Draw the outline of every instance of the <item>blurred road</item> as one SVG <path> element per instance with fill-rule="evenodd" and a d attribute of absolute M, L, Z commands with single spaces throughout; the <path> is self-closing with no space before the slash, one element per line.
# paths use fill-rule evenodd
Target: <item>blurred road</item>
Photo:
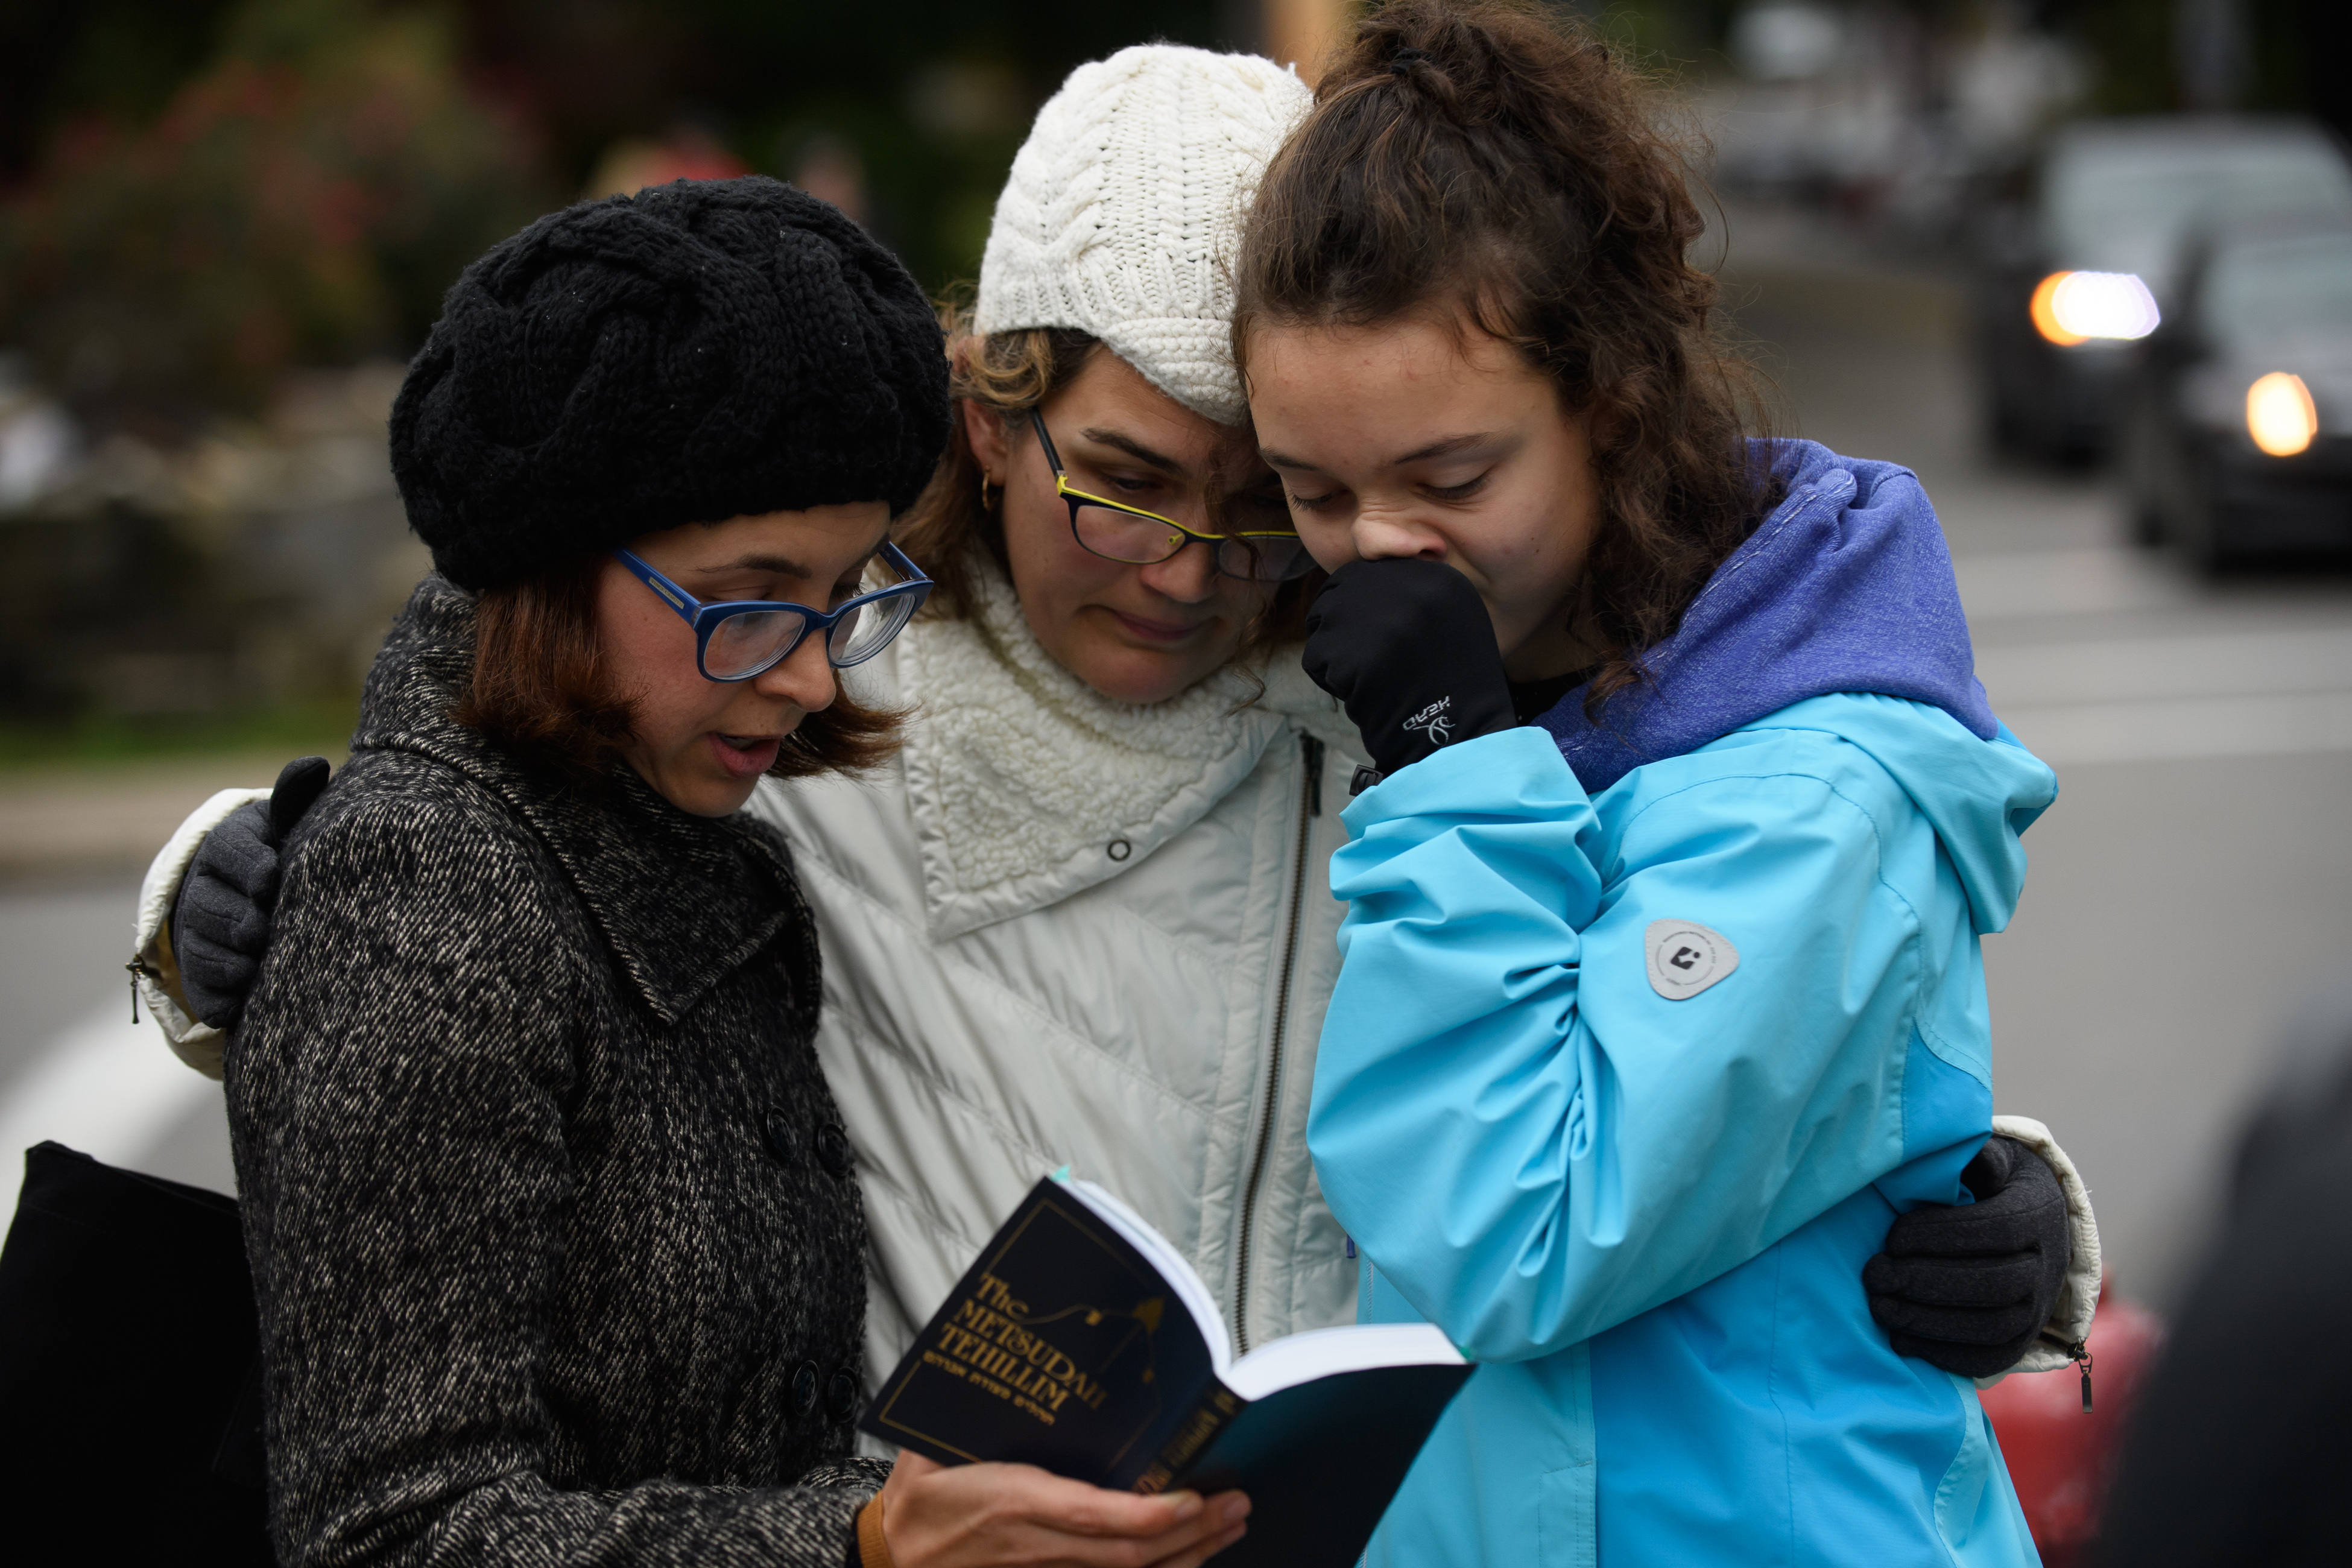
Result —
<path fill-rule="evenodd" d="M 221 787 L 269 782 L 285 758 L 268 752 L 118 762 L 76 769 L 48 765 L 0 772 L 0 1215 L 13 1214 L 25 1147 L 51 1138 L 113 1163 L 225 1191 L 234 1186 L 218 1086 L 179 1065 L 150 1022 L 132 1026 L 127 972 L 141 872 L 182 818 Z"/>
<path fill-rule="evenodd" d="M 2002 719 L 2060 773 L 2061 798 L 2025 837 L 2032 868 L 2022 908 L 2009 931 L 1987 942 L 1999 1109 L 2045 1120 L 2079 1163 L 2093 1191 L 2116 1289 L 2164 1306 L 2208 1221 L 2237 1120 L 2289 1024 L 2352 971 L 2344 955 L 2352 912 L 2352 580 L 2282 578 L 2207 585 L 2125 542 L 2124 520 L 2105 481 L 2001 467 L 1980 453 L 1956 291 L 1926 276 L 1889 271 L 1762 217 L 1734 217 L 1739 323 L 1792 404 L 1798 431 L 1847 454 L 1899 460 L 1920 473 L 1944 522 L 1974 636 L 1979 670 Z"/>
<path fill-rule="evenodd" d="M 0 1214 L 13 1214 L 25 1147 L 51 1138 L 114 1163 L 227 1192 L 234 1184 L 219 1086 L 178 1064 L 150 1021 L 132 1025 L 127 972 L 139 879 L 116 873 L 86 879 L 0 885 Z"/>
<path fill-rule="evenodd" d="M 1739 323 L 1790 399 L 1798 429 L 1847 454 L 1900 459 L 1921 473 L 1946 524 L 1976 637 L 1979 668 L 2003 719 L 2061 773 L 2062 799 L 2027 837 L 2032 868 L 2024 905 L 2010 932 L 1988 942 L 2000 1108 L 2048 1121 L 2092 1183 L 2117 1289 L 2162 1306 L 2206 1219 L 2236 1118 L 2287 1022 L 2347 969 L 2341 952 L 2352 926 L 2352 837 L 2342 819 L 2352 793 L 2352 584 L 2341 579 L 2202 584 L 2124 543 L 2121 520 L 2103 480 L 2004 468 L 1979 454 L 1955 291 L 1927 273 L 1893 269 L 1847 251 L 1815 228 L 1757 216 L 1734 219 Z M 55 1136 L 119 1162 L 226 1189 L 231 1184 L 216 1089 L 175 1064 L 148 1026 L 131 1026 L 123 973 L 136 879 L 117 868 L 95 879 L 0 884 L 0 1200 L 12 1200 L 22 1144 Z M 232 782 L 267 780 L 275 761 L 241 762 Z M 149 853 L 126 827 L 115 867 Z"/>

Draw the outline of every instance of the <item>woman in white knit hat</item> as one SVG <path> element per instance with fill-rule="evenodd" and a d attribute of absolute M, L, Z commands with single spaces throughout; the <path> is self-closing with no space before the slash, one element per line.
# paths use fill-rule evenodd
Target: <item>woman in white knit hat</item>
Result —
<path fill-rule="evenodd" d="M 1335 973 L 1338 916 L 1325 874 L 1357 742 L 1337 711 L 1274 647 L 1309 587 L 1274 476 L 1258 462 L 1229 347 L 1234 218 L 1310 95 L 1296 76 L 1261 58 L 1145 45 L 1078 68 L 1039 113 L 998 205 L 971 310 L 952 313 L 949 349 L 960 414 L 938 474 L 899 535 L 936 576 L 935 607 L 859 695 L 917 708 L 900 762 L 864 786 L 763 791 L 762 805 L 799 847 L 828 966 L 820 1052 L 856 1144 L 876 1257 L 868 1314 L 868 1377 L 885 1374 L 1000 1220 L 1041 1173 L 1066 1163 L 1121 1195 L 1185 1250 L 1225 1307 L 1242 1346 L 1352 1319 L 1355 1268 L 1316 1186 L 1303 1140 L 1314 1045 Z M 1255 547 L 1200 536 L 1262 527 L 1284 531 Z"/>
<path fill-rule="evenodd" d="M 929 612 L 850 680 L 861 700 L 915 709 L 901 756 L 866 780 L 763 781 L 750 807 L 786 830 L 821 932 L 826 994 L 818 1047 L 854 1151 L 873 1250 L 865 1364 L 869 1384 L 886 1374 L 989 1235 L 1040 1173 L 1065 1163 L 1118 1194 L 1183 1249 L 1224 1306 L 1242 1348 L 1353 1318 L 1357 1264 L 1318 1190 L 1304 1136 L 1316 1042 L 1339 964 L 1327 868 L 1360 752 L 1354 729 L 1299 670 L 1295 640 L 1311 578 L 1283 538 L 1230 539 L 1287 527 L 1273 476 L 1258 460 L 1230 349 L 1234 226 L 1271 156 L 1310 102 L 1297 76 L 1262 58 L 1154 44 L 1079 67 L 1041 110 L 998 205 L 972 308 L 950 313 L 949 346 L 959 417 L 933 484 L 901 525 L 900 543 L 937 581 Z M 141 949 L 155 959 L 155 936 L 205 820 L 194 819 L 152 873 Z M 192 1058 L 220 1043 L 152 984 L 148 997 Z"/>

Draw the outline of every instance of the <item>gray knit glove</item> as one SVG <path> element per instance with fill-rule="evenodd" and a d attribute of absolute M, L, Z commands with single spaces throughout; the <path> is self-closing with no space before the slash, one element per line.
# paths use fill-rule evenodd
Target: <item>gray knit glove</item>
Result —
<path fill-rule="evenodd" d="M 296 759 L 281 771 L 268 802 L 254 801 L 237 808 L 207 834 L 183 880 L 171 916 L 171 940 L 184 997 L 199 1021 L 227 1032 L 235 1027 L 267 947 L 280 877 L 280 849 L 287 836 L 326 787 L 331 768 L 323 757 Z"/>

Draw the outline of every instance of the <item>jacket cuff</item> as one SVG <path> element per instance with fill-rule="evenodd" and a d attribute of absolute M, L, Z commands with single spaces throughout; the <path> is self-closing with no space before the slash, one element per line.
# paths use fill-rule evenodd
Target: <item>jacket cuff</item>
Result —
<path fill-rule="evenodd" d="M 2103 1272 L 2099 1235 L 2087 1188 L 2073 1163 L 2042 1122 L 2026 1117 L 1998 1115 L 1991 1120 L 1991 1133 L 2024 1143 L 2050 1166 L 2058 1178 L 2067 1206 L 2071 1251 L 2068 1270 L 2049 1320 L 2020 1361 L 2003 1373 L 1975 1380 L 1980 1389 L 1993 1386 L 2011 1373 L 2032 1373 L 2062 1370 L 2074 1363 L 2070 1352 L 2086 1340 L 2095 1313 Z"/>
<path fill-rule="evenodd" d="M 1478 809 L 1498 798 L 1584 804 L 1590 800 L 1549 732 L 1531 726 L 1519 726 L 1455 742 L 1393 773 L 1382 774 L 1371 767 L 1358 768 L 1357 777 L 1369 779 L 1340 813 L 1352 838 L 1360 838 L 1378 824 L 1405 817 Z"/>
<path fill-rule="evenodd" d="M 187 1006 L 169 938 L 170 917 L 183 880 L 202 842 L 211 830 L 235 810 L 251 801 L 269 799 L 268 789 L 226 789 L 215 794 L 182 823 L 151 865 L 142 884 L 135 918 L 133 971 L 135 989 L 175 1054 L 184 1063 L 207 1077 L 221 1079 L 225 1035 L 196 1019 Z"/>
<path fill-rule="evenodd" d="M 847 1568 L 894 1568 L 882 1528 L 883 1500 L 878 1492 L 860 1510 L 856 1518 Z"/>

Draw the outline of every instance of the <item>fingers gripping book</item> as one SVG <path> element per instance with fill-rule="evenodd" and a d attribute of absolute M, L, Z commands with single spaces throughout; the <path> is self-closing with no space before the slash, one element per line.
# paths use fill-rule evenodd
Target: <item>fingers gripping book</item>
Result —
<path fill-rule="evenodd" d="M 1220 1563 L 1353 1563 L 1431 1430 L 1473 1369 L 1432 1324 L 1356 1325 L 1293 1335 L 1235 1359 L 1218 1305 L 1184 1257 L 1124 1204 L 1089 1182 L 1045 1179 L 1023 1200 L 915 1342 L 859 1422 L 873 1436 L 949 1464 L 985 1460 L 1026 1463 L 1104 1487 L 1140 1491 L 1247 1489 L 1254 1502 L 1249 1532 Z"/>

